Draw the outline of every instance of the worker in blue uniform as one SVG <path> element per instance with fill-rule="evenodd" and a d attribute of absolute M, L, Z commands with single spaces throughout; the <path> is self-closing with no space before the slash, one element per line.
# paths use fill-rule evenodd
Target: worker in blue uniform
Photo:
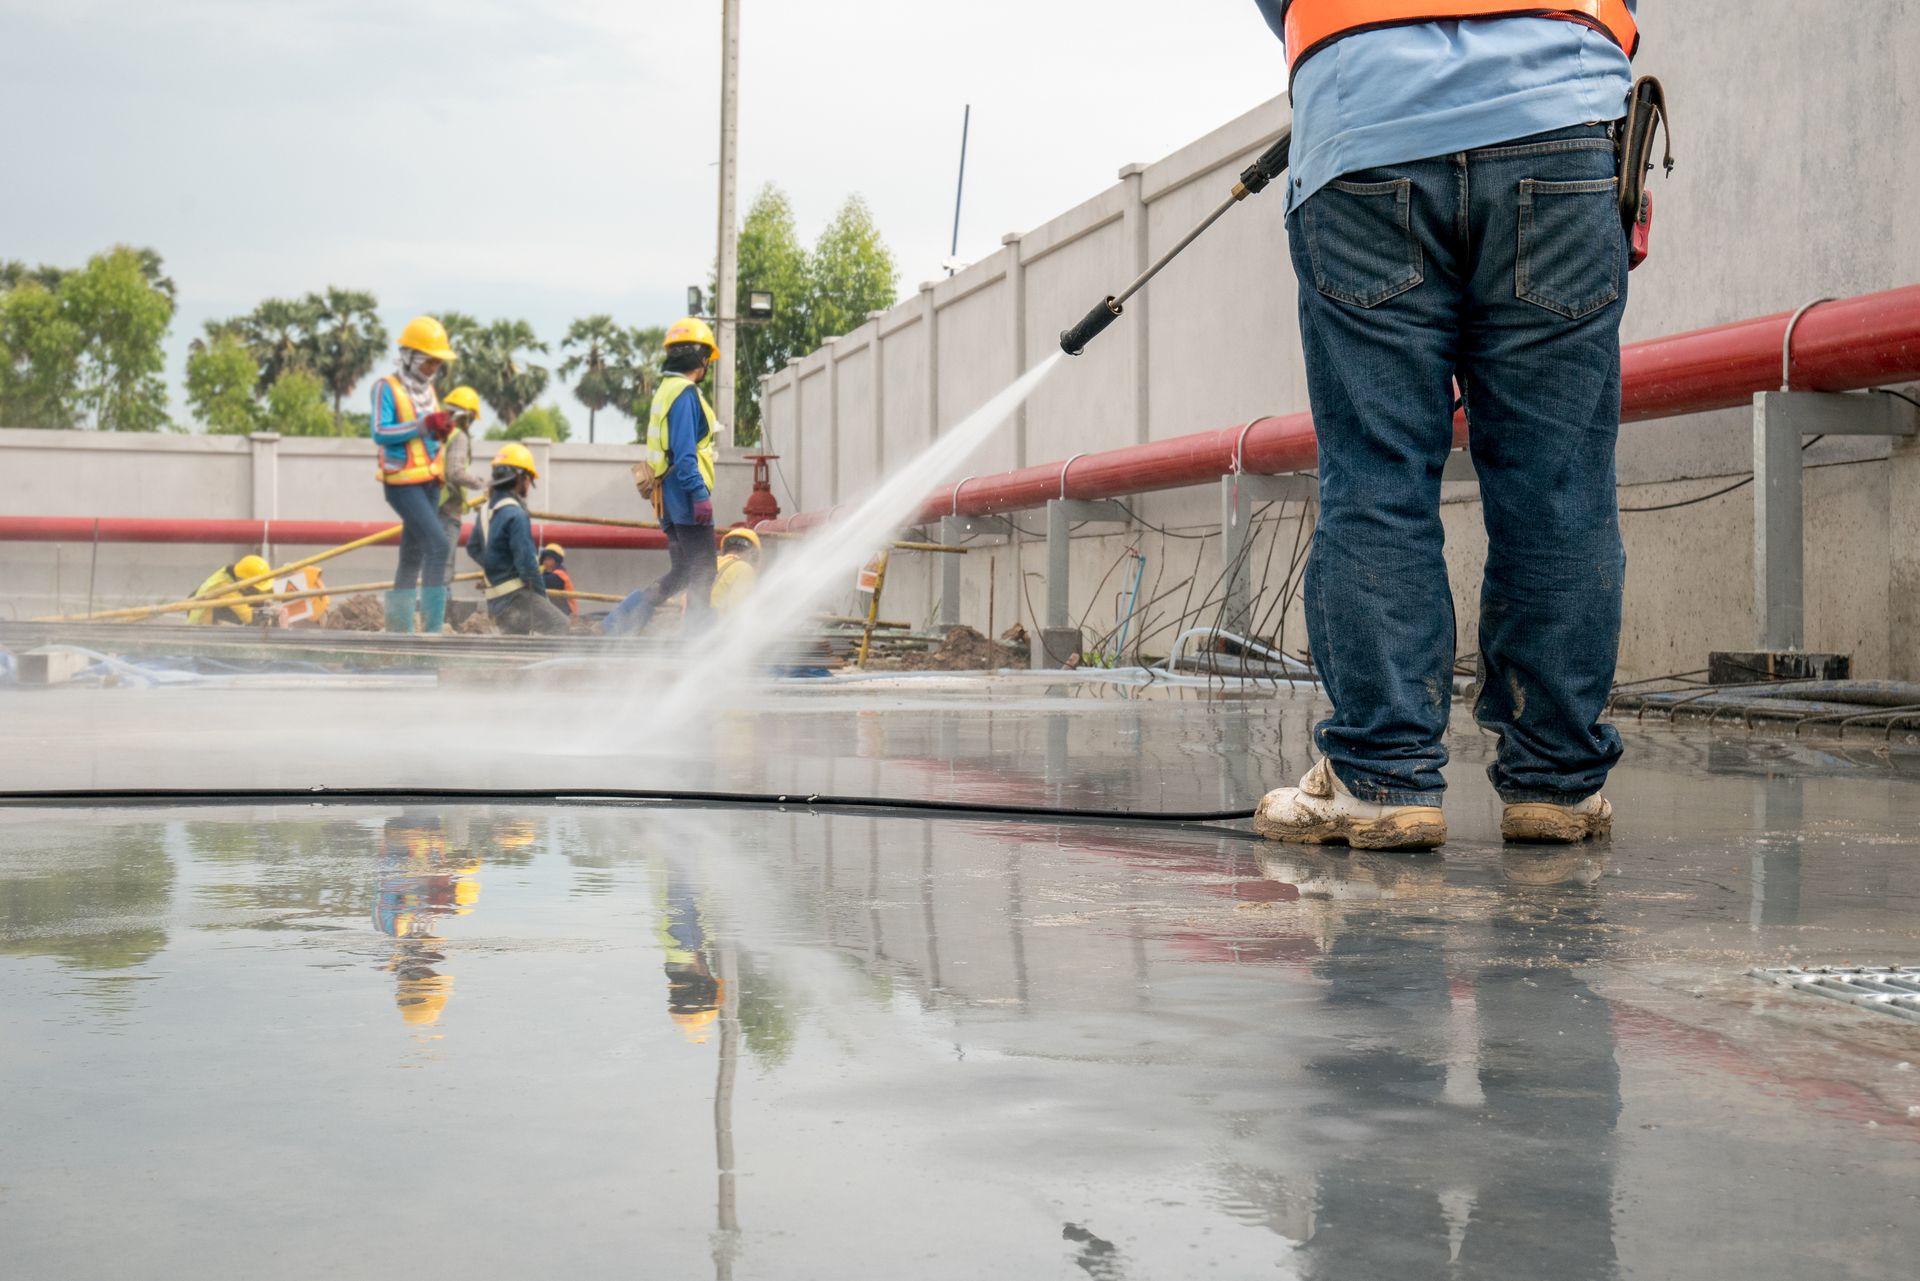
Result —
<path fill-rule="evenodd" d="M 493 460 L 489 499 L 476 518 L 468 542 L 468 553 L 482 567 L 489 616 L 501 632 L 509 634 L 563 634 L 571 630 L 567 619 L 548 598 L 524 501 L 538 475 L 532 452 L 517 440 L 503 446 Z"/>

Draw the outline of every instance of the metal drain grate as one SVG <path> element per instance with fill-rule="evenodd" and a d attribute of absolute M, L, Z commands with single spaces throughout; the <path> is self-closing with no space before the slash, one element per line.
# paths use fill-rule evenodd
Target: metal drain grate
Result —
<path fill-rule="evenodd" d="M 1920 967 L 1860 967 L 1822 966 L 1814 967 L 1757 968 L 1749 971 L 1751 975 L 1807 993 L 1834 998 L 1920 1022 Z"/>

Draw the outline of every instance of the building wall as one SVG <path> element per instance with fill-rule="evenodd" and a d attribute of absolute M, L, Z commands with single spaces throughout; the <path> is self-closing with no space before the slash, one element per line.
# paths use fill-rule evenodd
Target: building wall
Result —
<path fill-rule="evenodd" d="M 345 439 L 107 434 L 0 429 L 0 472 L 6 479 L 5 515 L 293 520 L 391 520 L 368 441 Z M 0 617 L 18 618 L 159 602 L 189 595 L 216 568 L 260 547 L 0 542 Z M 644 454 L 640 446 L 533 443 L 541 475 L 532 499 L 535 511 L 629 519 L 653 518 L 634 492 L 629 467 Z M 584 550 L 569 553 L 568 565 L 580 589 L 620 595 L 665 571 L 664 553 Z M 391 545 L 347 554 L 324 566 L 328 582 L 340 586 L 391 580 L 397 554 Z M 751 465 L 735 457 L 721 463 L 716 510 L 721 520 L 738 519 L 751 487 Z M 284 560 L 323 549 L 303 547 L 284 548 Z M 461 573 L 475 568 L 462 551 L 455 561 Z M 494 445 L 476 442 L 482 466 Z"/>
<path fill-rule="evenodd" d="M 1920 167 L 1911 163 L 1920 107 L 1920 0 L 1849 0 L 1843 22 L 1826 6 L 1786 0 L 1691 0 L 1647 6 L 1639 70 L 1665 81 L 1678 127 L 1675 177 L 1653 179 L 1658 212 L 1654 260 L 1633 275 L 1624 339 L 1636 341 L 1920 281 Z M 1155 163 L 1122 167 L 1116 184 L 884 314 L 881 449 L 890 466 L 926 439 L 928 404 L 944 430 L 1058 345 L 1057 334 L 1167 248 L 1224 197 L 1235 175 L 1289 120 L 1282 95 Z M 983 474 L 1308 408 L 1281 202 L 1276 192 L 1236 208 L 1178 259 L 1082 357 L 1064 363 L 1008 427 L 961 472 Z M 1807 453 L 1807 646 L 1852 652 L 1861 675 L 1920 676 L 1920 615 L 1891 584 L 1920 584 L 1911 544 L 1911 461 L 1890 461 L 1885 441 L 1825 441 Z M 1623 517 L 1629 560 L 1622 672 L 1629 679 L 1703 667 L 1708 648 L 1748 647 L 1754 640 L 1751 491 L 1695 506 Z M 1619 458 L 1622 506 L 1645 506 L 1711 491 L 1751 470 L 1751 414 L 1732 410 L 1624 427 Z M 1190 537 L 1171 539 L 1145 526 L 1087 526 L 1076 538 L 1072 614 L 1096 622 L 1115 608 L 1099 578 L 1133 545 L 1157 564 L 1193 566 L 1201 535 L 1220 522 L 1215 485 L 1136 499 L 1143 520 Z M 964 563 L 961 618 L 983 627 L 991 594 L 996 629 L 1043 606 L 1043 543 L 1013 532 Z M 1473 488 L 1451 485 L 1445 519 L 1462 650 L 1472 650 L 1483 542 Z M 903 556 L 892 571 L 889 614 L 936 611 L 938 564 Z M 837 424 L 803 395 L 796 415 L 775 419 L 775 449 L 826 454 Z M 845 355 L 827 349 L 768 380 L 770 403 L 792 406 L 794 379 Z M 850 469 L 842 450 L 837 502 L 875 479 Z M 823 507 L 833 487 L 822 476 L 796 495 L 804 509 Z M 873 424 L 843 411 L 839 431 L 869 435 Z M 1193 591 L 1197 603 L 1219 573 L 1216 531 L 1212 565 Z M 1037 534 L 1045 519 L 1031 511 L 1019 523 Z M 937 333 L 935 360 L 925 360 L 927 329 Z"/>

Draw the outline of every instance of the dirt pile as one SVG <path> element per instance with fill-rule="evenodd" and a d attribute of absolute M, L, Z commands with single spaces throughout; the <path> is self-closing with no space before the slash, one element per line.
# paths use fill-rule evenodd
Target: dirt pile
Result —
<path fill-rule="evenodd" d="M 483 607 L 474 610 L 453 629 L 458 635 L 496 635 L 500 634 L 488 611 Z"/>
<path fill-rule="evenodd" d="M 1025 631 L 1016 624 L 1003 634 L 1004 643 L 994 642 L 975 629 L 964 625 L 949 629 L 940 645 L 931 651 L 872 657 L 868 664 L 869 670 L 914 671 L 975 671 L 1024 666 L 1027 660 L 1027 639 Z"/>
<path fill-rule="evenodd" d="M 384 610 L 380 598 L 374 595 L 364 594 L 333 601 L 322 621 L 325 629 L 367 632 L 385 631 Z"/>

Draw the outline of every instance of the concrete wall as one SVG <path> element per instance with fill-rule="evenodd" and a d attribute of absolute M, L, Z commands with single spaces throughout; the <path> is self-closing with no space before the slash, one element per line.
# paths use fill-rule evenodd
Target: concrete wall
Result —
<path fill-rule="evenodd" d="M 1920 175 L 1913 144 L 1920 127 L 1920 0 L 1850 0 L 1844 7 L 1784 0 L 1690 0 L 1647 5 L 1639 70 L 1664 79 L 1678 125 L 1676 177 L 1654 180 L 1659 210 L 1655 260 L 1634 274 L 1624 337 L 1631 342 L 1920 280 Z M 1175 241 L 1224 195 L 1234 175 L 1286 125 L 1289 107 L 1278 97 L 1154 164 L 1125 166 L 1116 184 L 1040 227 L 1007 237 L 1003 249 L 768 379 L 770 437 L 802 510 L 849 501 L 876 478 L 865 452 L 875 433 L 871 389 L 857 410 L 842 396 L 837 417 L 811 388 L 881 343 L 878 456 L 892 465 L 958 419 L 1055 346 L 1057 333 Z M 1083 357 L 1067 363 L 965 471 L 981 474 L 1307 408 L 1281 202 L 1271 193 L 1233 212 L 1184 254 Z M 1861 675 L 1920 675 L 1920 619 L 1892 584 L 1920 585 L 1911 463 L 1890 466 L 1884 441 L 1825 441 L 1807 454 L 1807 646 L 1852 652 Z M 1629 560 L 1622 675 L 1632 678 L 1704 666 L 1706 650 L 1753 643 L 1751 491 L 1743 490 L 1703 505 L 1624 517 Z M 1736 410 L 1626 427 L 1619 462 L 1623 506 L 1644 506 L 1711 491 L 1751 469 L 1750 414 Z M 1169 538 L 1140 525 L 1083 529 L 1074 556 L 1074 611 L 1097 634 L 1116 621 L 1113 581 L 1095 587 L 1132 545 L 1149 557 L 1148 578 L 1200 571 L 1195 604 L 1218 573 L 1218 543 Z M 1043 606 L 1042 553 L 1036 540 L 1009 529 L 1002 545 L 967 558 L 961 617 L 984 627 L 991 594 L 996 629 Z M 1446 515 L 1462 650 L 1472 650 L 1483 542 L 1473 489 L 1454 486 Z M 1149 496 L 1134 505 L 1146 522 L 1193 536 L 1219 525 L 1218 490 L 1210 487 Z M 888 615 L 933 617 L 939 566 L 901 557 L 890 574 Z M 1253 580 L 1279 594 L 1298 514 L 1291 512 L 1261 540 Z M 1281 542 L 1271 573 L 1262 574 L 1266 546 Z M 1025 531 L 1044 529 L 1038 512 L 1019 517 Z"/>
<path fill-rule="evenodd" d="M 5 477 L 4 515 L 293 520 L 387 520 L 393 518 L 375 474 L 372 446 L 366 440 L 256 436 L 128 435 L 0 429 L 0 476 Z M 212 570 L 257 547 L 0 542 L 0 617 L 23 618 L 51 613 L 149 603 L 189 595 Z M 531 441 L 542 474 L 533 494 L 533 509 L 572 515 L 652 519 L 633 490 L 629 469 L 644 451 L 635 445 L 556 444 Z M 621 594 L 665 571 L 665 553 L 585 550 L 569 554 L 569 567 L 580 589 Z M 324 567 L 329 583 L 342 585 L 391 579 L 396 552 L 391 545 L 348 554 Z M 721 462 L 716 510 L 722 520 L 738 518 L 751 487 L 751 465 L 734 458 Z M 493 442 L 475 442 L 478 459 L 491 457 Z M 322 549 L 294 546 L 286 558 Z M 474 567 L 462 552 L 458 569 Z"/>

